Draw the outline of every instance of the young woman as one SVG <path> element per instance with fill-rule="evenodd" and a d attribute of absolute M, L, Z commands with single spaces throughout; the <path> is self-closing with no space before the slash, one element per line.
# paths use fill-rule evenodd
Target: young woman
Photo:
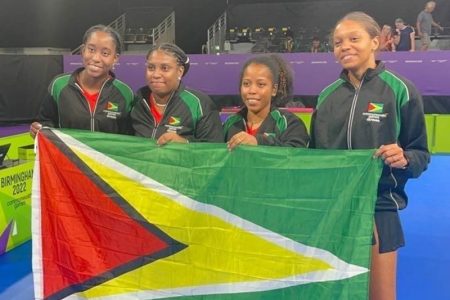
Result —
<path fill-rule="evenodd" d="M 311 147 L 333 149 L 377 149 L 375 156 L 383 159 L 385 164 L 379 184 L 375 213 L 375 220 L 370 279 L 370 299 L 395 299 L 396 291 L 396 259 L 397 249 L 405 245 L 398 210 L 407 207 L 407 198 L 404 188 L 408 179 L 419 176 L 427 167 L 429 159 L 422 101 L 421 96 L 411 82 L 385 68 L 383 63 L 374 59 L 379 46 L 380 27 L 371 17 L 361 12 L 351 12 L 338 22 L 333 32 L 334 52 L 335 56 L 343 68 L 340 78 L 321 92 L 312 120 L 311 135 Z"/>
<path fill-rule="evenodd" d="M 305 125 L 296 115 L 284 110 L 280 110 L 277 106 L 283 101 L 287 99 L 292 91 L 292 75 L 285 62 L 277 56 L 273 55 L 269 56 L 261 56 L 253 58 L 246 62 L 241 73 L 240 84 L 240 91 L 241 97 L 245 106 L 237 113 L 229 117 L 224 124 L 225 139 L 230 150 L 241 144 L 250 145 L 259 145 L 282 146 L 305 147 L 307 146 L 309 139 Z"/>
<path fill-rule="evenodd" d="M 44 99 L 37 122 L 31 123 L 30 134 L 34 137 L 39 129 L 43 126 L 82 129 L 112 133 L 131 134 L 130 113 L 134 99 L 133 91 L 125 84 L 117 79 L 112 72 L 113 66 L 118 60 L 122 44 L 119 34 L 110 27 L 102 25 L 96 25 L 86 31 L 83 38 L 83 46 L 81 52 L 83 66 L 72 73 L 59 75 L 50 83 L 48 96 Z"/>
<path fill-rule="evenodd" d="M 147 86 L 143 87 L 137 92 L 138 101 L 132 111 L 131 116 L 135 135 L 155 139 L 161 145 L 171 142 L 185 143 L 192 142 L 223 142 L 223 133 L 219 114 L 213 102 L 207 95 L 195 90 L 186 88 L 181 81 L 182 77 L 186 74 L 189 68 L 189 60 L 184 51 L 174 44 L 164 43 L 151 49 L 147 55 L 147 65 L 146 74 Z"/>

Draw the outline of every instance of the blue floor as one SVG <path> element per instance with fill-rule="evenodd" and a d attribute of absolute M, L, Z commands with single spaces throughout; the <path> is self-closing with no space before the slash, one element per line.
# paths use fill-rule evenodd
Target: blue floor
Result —
<path fill-rule="evenodd" d="M 401 213 L 407 244 L 399 253 L 398 280 L 398 299 L 402 300 L 419 299 L 450 299 L 450 277 L 448 273 L 450 265 L 450 156 L 433 156 L 428 170 L 417 180 L 410 180 L 406 189 L 410 197 L 408 208 Z M 0 257 L 0 299 L 28 300 L 33 298 L 33 286 L 31 270 L 31 241 L 5 254 Z"/>

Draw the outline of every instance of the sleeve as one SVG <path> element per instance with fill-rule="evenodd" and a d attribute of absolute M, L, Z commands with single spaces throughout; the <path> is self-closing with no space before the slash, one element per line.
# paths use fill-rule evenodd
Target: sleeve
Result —
<path fill-rule="evenodd" d="M 425 171 L 430 160 L 430 155 L 427 144 L 427 138 L 422 98 L 418 91 L 413 87 L 410 92 L 410 99 L 401 108 L 401 125 L 399 139 L 399 144 L 403 149 L 408 162 L 408 167 L 404 170 L 403 170 L 408 178 L 416 178 L 424 171 Z"/>
<path fill-rule="evenodd" d="M 261 134 L 257 134 L 256 137 L 259 145 L 276 146 L 306 147 L 308 146 L 309 138 L 306 127 L 303 122 L 303 121 L 293 114 L 289 113 L 290 114 L 283 114 L 287 121 L 287 125 L 285 130 L 279 134 L 271 135 Z"/>
<path fill-rule="evenodd" d="M 40 122 L 43 126 L 54 127 L 59 127 L 59 115 L 58 108 L 56 102 L 53 97 L 52 97 L 50 92 L 48 92 L 43 101 L 38 115 L 38 122 Z"/>
<path fill-rule="evenodd" d="M 317 111 L 316 109 L 315 109 L 312 115 L 310 125 L 310 139 L 308 147 L 311 148 L 316 148 L 315 139 L 315 122 Z"/>
<path fill-rule="evenodd" d="M 226 120 L 223 125 L 224 141 L 224 142 L 228 142 L 232 137 L 234 135 L 231 131 L 231 128 L 233 121 L 230 115 Z"/>
<path fill-rule="evenodd" d="M 151 120 L 149 115 L 146 111 L 147 109 L 143 103 L 145 101 L 142 97 L 142 95 L 138 94 L 134 105 L 131 111 L 130 116 L 130 120 L 132 127 L 133 132 L 135 136 L 151 138 L 152 134 L 153 127 L 154 127 L 152 118 Z"/>
<path fill-rule="evenodd" d="M 134 94 L 133 99 L 130 105 L 129 111 L 125 111 L 126 115 L 123 121 L 121 124 L 120 132 L 119 133 L 127 135 L 134 135 L 134 130 L 131 117 L 131 111 L 132 113 L 134 107 L 140 98 L 136 94 L 135 96 Z"/>
<path fill-rule="evenodd" d="M 417 23 L 421 23 L 423 19 L 423 12 L 424 11 L 420 12 L 417 18 Z"/>
<path fill-rule="evenodd" d="M 202 95 L 203 116 L 199 119 L 196 125 L 195 134 L 193 137 L 185 137 L 191 142 L 209 142 L 224 143 L 224 135 L 220 118 L 219 113 L 215 105 L 211 99 L 207 95 Z"/>

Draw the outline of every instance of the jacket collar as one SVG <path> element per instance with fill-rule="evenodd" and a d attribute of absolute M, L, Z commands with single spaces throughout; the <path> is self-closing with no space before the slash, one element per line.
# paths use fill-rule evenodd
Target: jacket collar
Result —
<path fill-rule="evenodd" d="M 77 69 L 71 74 L 71 76 L 70 80 L 72 84 L 78 83 L 77 82 L 77 78 L 80 72 L 84 70 L 85 68 L 86 67 L 81 67 Z M 110 78 L 106 81 L 110 82 L 113 81 L 116 77 L 116 75 L 111 71 L 109 71 Z"/>
<path fill-rule="evenodd" d="M 152 92 L 149 86 L 147 85 L 142 87 L 138 90 L 139 95 L 140 94 L 147 100 Z M 185 86 L 181 81 L 173 96 L 171 97 L 173 98 L 177 97 L 181 92 L 181 91 L 185 90 Z"/>
<path fill-rule="evenodd" d="M 385 70 L 385 66 L 383 62 L 379 60 L 377 60 L 376 63 L 376 67 L 367 69 L 365 74 L 364 75 L 364 80 L 366 81 L 370 80 L 375 77 L 379 74 Z M 350 83 L 350 80 L 348 76 L 348 70 L 344 69 L 343 69 L 340 74 L 340 78 L 349 83 Z"/>

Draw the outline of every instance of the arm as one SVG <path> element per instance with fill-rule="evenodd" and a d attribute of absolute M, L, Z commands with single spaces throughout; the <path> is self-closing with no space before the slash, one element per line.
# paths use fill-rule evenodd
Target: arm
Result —
<path fill-rule="evenodd" d="M 42 103 L 38 117 L 38 121 L 43 125 L 41 126 L 55 127 L 59 127 L 59 115 L 58 108 L 56 102 L 53 98 L 49 92 L 44 99 Z"/>
<path fill-rule="evenodd" d="M 426 169 L 430 159 L 430 155 L 428 149 L 423 107 L 421 96 L 416 91 L 411 89 L 411 95 L 410 100 L 401 107 L 401 125 L 399 138 L 397 144 L 384 145 L 379 148 L 375 155 L 383 158 L 386 164 L 400 172 L 404 173 L 407 178 L 416 178 Z"/>
<path fill-rule="evenodd" d="M 412 31 L 410 34 L 411 43 L 411 47 L 410 51 L 413 52 L 415 51 L 415 32 L 411 27 Z"/>
<path fill-rule="evenodd" d="M 57 124 L 59 119 L 57 106 L 52 96 L 48 93 L 45 98 L 40 108 L 40 111 L 38 117 L 38 121 L 33 122 L 30 127 L 30 131 L 29 132 L 32 138 L 34 139 L 39 131 L 44 126 L 51 127 L 55 127 L 55 124 Z"/>
<path fill-rule="evenodd" d="M 420 23 L 418 19 L 417 21 L 416 27 L 417 29 L 417 34 L 418 36 L 422 36 L 422 31 L 420 29 Z"/>
<path fill-rule="evenodd" d="M 432 25 L 436 27 L 440 30 L 443 31 L 443 27 L 441 26 L 439 25 L 441 24 L 436 23 L 433 19 L 432 24 Z"/>
<path fill-rule="evenodd" d="M 219 113 L 211 99 L 208 97 L 206 97 L 204 106 L 202 103 L 203 107 L 204 114 L 197 123 L 196 126 L 194 137 L 188 139 L 195 142 L 211 142 L 224 143 L 224 135 L 220 118 Z"/>
<path fill-rule="evenodd" d="M 258 145 L 277 146 L 307 147 L 309 140 L 309 136 L 307 132 L 306 127 L 303 122 L 298 117 L 291 113 L 285 113 L 284 116 L 287 122 L 287 126 L 285 130 L 279 134 L 271 135 L 261 134 L 257 134 L 256 138 Z"/>
<path fill-rule="evenodd" d="M 400 146 L 404 149 L 404 153 L 409 163 L 406 170 L 411 177 L 416 178 L 426 169 L 430 160 L 430 156 L 427 144 L 427 139 L 423 107 L 422 98 L 415 88 L 411 93 L 411 98 L 401 109 L 401 126 L 399 140 Z"/>
<path fill-rule="evenodd" d="M 420 25 L 422 21 L 422 13 L 420 13 L 417 19 L 416 26 L 418 36 L 421 37 L 422 35 L 421 29 Z"/>
<path fill-rule="evenodd" d="M 308 148 L 316 148 L 315 143 L 315 131 L 314 133 L 315 128 L 314 127 L 316 115 L 317 110 L 315 109 L 312 115 L 310 125 L 310 139 L 309 143 Z"/>

